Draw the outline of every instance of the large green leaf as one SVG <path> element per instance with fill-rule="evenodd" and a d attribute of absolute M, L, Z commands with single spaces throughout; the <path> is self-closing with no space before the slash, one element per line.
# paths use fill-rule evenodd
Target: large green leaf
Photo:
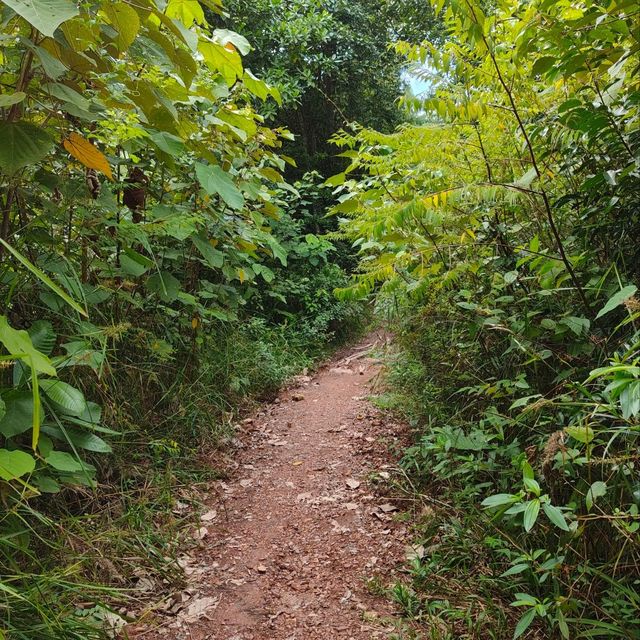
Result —
<path fill-rule="evenodd" d="M 606 495 L 607 491 L 607 484 L 602 481 L 594 481 L 591 485 L 586 495 L 585 502 L 588 511 L 590 511 L 593 505 L 597 500 L 597 499 Z"/>
<path fill-rule="evenodd" d="M 79 417 L 86 409 L 86 401 L 82 392 L 68 384 L 59 380 L 44 379 L 40 381 L 40 386 L 46 395 L 66 412 Z"/>
<path fill-rule="evenodd" d="M 239 51 L 243 56 L 248 54 L 251 50 L 251 46 L 248 40 L 243 36 L 236 32 L 225 29 L 215 29 L 212 34 L 215 41 L 224 46 L 231 45 Z M 230 46 L 228 50 L 232 50 Z"/>
<path fill-rule="evenodd" d="M 42 353 L 48 356 L 51 354 L 55 345 L 57 336 L 50 322 L 46 320 L 36 320 L 27 331 L 35 348 Z"/>
<path fill-rule="evenodd" d="M 244 205 L 244 198 L 242 194 L 233 182 L 229 175 L 218 165 L 206 165 L 202 163 L 196 163 L 196 174 L 200 183 L 206 192 L 212 195 L 219 195 L 225 201 L 228 206 L 235 209 L 242 209 Z"/>
<path fill-rule="evenodd" d="M 11 355 L 18 357 L 25 358 L 29 365 L 37 372 L 52 376 L 56 376 L 56 371 L 48 357 L 36 349 L 33 345 L 32 340 L 27 331 L 21 330 L 16 330 L 9 326 L 6 316 L 0 316 L 0 341 Z"/>
<path fill-rule="evenodd" d="M 26 94 L 23 92 L 17 92 L 10 94 L 4 94 L 0 95 L 0 108 L 5 108 L 11 106 L 20 102 L 26 98 Z"/>
<path fill-rule="evenodd" d="M 111 446 L 104 440 L 100 437 L 92 433 L 83 432 L 76 429 L 67 429 L 63 430 L 56 426 L 46 425 L 41 428 L 43 432 L 61 441 L 66 443 L 70 442 L 75 448 L 80 448 L 91 451 L 101 453 L 108 453 L 112 451 Z"/>
<path fill-rule="evenodd" d="M 553 524 L 559 528 L 565 531 L 569 531 L 569 528 L 562 512 L 559 508 L 547 502 L 542 503 L 542 507 L 546 515 Z"/>
<path fill-rule="evenodd" d="M 0 129 L 0 167 L 5 173 L 12 175 L 25 166 L 37 164 L 53 149 L 54 142 L 47 132 L 41 128 L 27 122 L 1 122 Z"/>
<path fill-rule="evenodd" d="M 191 236 L 192 241 L 204 258 L 209 266 L 215 269 L 218 269 L 222 267 L 224 262 L 224 254 L 220 251 L 214 248 L 207 239 L 202 234 L 198 235 Z"/>
<path fill-rule="evenodd" d="M 64 472 L 74 473 L 86 470 L 86 466 L 80 461 L 68 453 L 57 451 L 52 451 L 45 459 L 46 463 L 56 470 Z"/>
<path fill-rule="evenodd" d="M 31 338 L 33 346 L 40 352 L 47 356 L 49 356 L 53 350 L 56 340 L 56 335 L 50 322 L 43 320 L 36 320 L 28 330 L 29 335 Z M 28 366 L 23 360 L 17 360 L 14 366 L 13 373 L 13 383 L 14 387 L 18 387 L 27 376 L 29 370 Z"/>
<path fill-rule="evenodd" d="M 104 4 L 104 9 L 107 16 L 112 25 L 118 32 L 118 37 L 116 40 L 116 45 L 120 51 L 126 51 L 135 39 L 140 28 L 140 20 L 136 11 L 130 6 L 122 2 L 108 2 Z"/>
<path fill-rule="evenodd" d="M 171 274 L 165 271 L 162 271 L 151 276 L 147 281 L 147 287 L 149 290 L 158 294 L 161 300 L 165 302 L 171 302 L 177 299 L 178 294 L 180 291 L 180 282 Z"/>
<path fill-rule="evenodd" d="M 237 80 L 243 76 L 243 69 L 241 57 L 235 49 L 226 48 L 225 46 L 215 42 L 200 40 L 198 45 L 198 49 L 203 56 L 206 63 L 212 70 L 220 73 L 230 88 Z"/>
<path fill-rule="evenodd" d="M 46 36 L 53 37 L 55 31 L 59 25 L 80 13 L 75 3 L 70 0 L 3 0 L 4 3 L 10 7 L 34 27 Z"/>
<path fill-rule="evenodd" d="M 633 285 L 630 285 L 623 288 L 614 294 L 597 314 L 596 319 L 601 317 L 613 310 L 637 293 L 637 287 Z"/>
<path fill-rule="evenodd" d="M 185 146 L 181 138 L 166 132 L 161 131 L 151 135 L 150 138 L 153 143 L 162 151 L 172 156 L 177 157 L 185 152 Z"/>
<path fill-rule="evenodd" d="M 0 433 L 6 438 L 10 438 L 25 432 L 32 428 L 34 419 L 33 410 L 33 398 L 31 393 L 26 391 L 8 391 L 3 394 L 2 401 L 5 406 L 5 413 L 0 419 Z"/>
<path fill-rule="evenodd" d="M 19 478 L 31 472 L 35 469 L 35 460 L 30 454 L 18 450 L 10 451 L 6 449 L 0 449 L 0 478 L 7 480 L 11 480 Z"/>
<path fill-rule="evenodd" d="M 181 21 L 187 27 L 191 27 L 194 22 L 201 24 L 205 24 L 205 18 L 203 10 L 200 4 L 197 0 L 169 0 L 166 10 L 166 15 L 170 17 Z"/>

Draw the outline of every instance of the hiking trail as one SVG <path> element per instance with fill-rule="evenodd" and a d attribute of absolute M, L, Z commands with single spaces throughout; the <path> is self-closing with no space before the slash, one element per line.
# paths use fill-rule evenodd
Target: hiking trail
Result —
<path fill-rule="evenodd" d="M 137 639 L 219 640 L 367 640 L 387 638 L 393 627 L 387 622 L 393 607 L 366 584 L 370 579 L 386 586 L 404 555 L 406 527 L 394 519 L 397 509 L 382 492 L 392 469 L 389 448 L 403 437 L 403 426 L 386 417 L 367 400 L 381 368 L 370 352 L 384 344 L 386 336 L 375 334 L 357 346 L 342 352 L 312 376 L 301 376 L 272 403 L 263 406 L 255 415 L 242 421 L 237 436 L 236 469 L 226 481 L 215 481 L 209 511 L 203 514 L 200 529 L 195 533 L 200 545 L 181 559 L 189 584 L 169 611 L 156 613 L 152 624 L 133 636 Z"/>

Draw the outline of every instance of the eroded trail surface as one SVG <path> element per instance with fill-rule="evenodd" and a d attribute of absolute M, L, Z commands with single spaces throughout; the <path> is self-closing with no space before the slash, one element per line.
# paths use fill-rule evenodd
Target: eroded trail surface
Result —
<path fill-rule="evenodd" d="M 366 581 L 377 576 L 386 585 L 403 552 L 404 527 L 393 520 L 394 506 L 377 491 L 376 473 L 385 479 L 390 444 L 399 437 L 399 425 L 386 422 L 367 399 L 380 367 L 367 351 L 384 338 L 374 336 L 349 352 L 341 354 L 313 377 L 302 377 L 297 385 L 243 423 L 237 469 L 229 481 L 216 483 L 220 496 L 212 496 L 211 511 L 203 516 L 201 548 L 185 560 L 190 582 L 180 611 L 144 638 L 157 637 L 202 640 L 366 640 L 388 637 L 389 628 L 384 622 L 389 606 L 383 598 L 374 596 Z"/>

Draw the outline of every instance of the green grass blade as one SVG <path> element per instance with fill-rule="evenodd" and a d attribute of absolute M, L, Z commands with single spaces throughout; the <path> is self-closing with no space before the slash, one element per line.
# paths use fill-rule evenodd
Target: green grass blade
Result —
<path fill-rule="evenodd" d="M 0 238 L 0 243 L 20 262 L 34 275 L 44 284 L 48 287 L 64 300 L 68 304 L 82 315 L 88 317 L 87 311 L 67 294 L 67 293 L 50 279 L 47 275 L 11 246 L 4 240 Z"/>

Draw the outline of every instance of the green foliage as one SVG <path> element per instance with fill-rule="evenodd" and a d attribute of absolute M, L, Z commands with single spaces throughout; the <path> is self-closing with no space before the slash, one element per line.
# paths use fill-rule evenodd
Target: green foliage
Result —
<path fill-rule="evenodd" d="M 433 514 L 435 528 L 456 518 L 486 566 L 470 572 L 467 595 L 484 598 L 478 579 L 502 594 L 493 637 L 525 637 L 533 628 L 562 637 L 638 637 L 640 609 L 636 593 L 640 551 L 638 532 L 638 387 L 640 348 L 638 290 L 638 191 L 640 143 L 638 109 L 640 82 L 635 54 L 640 46 L 632 3 L 597 3 L 507 2 L 490 11 L 480 3 L 453 1 L 433 4 L 441 12 L 449 33 L 444 44 L 397 45 L 431 82 L 431 94 L 408 105 L 418 110 L 423 124 L 403 127 L 391 135 L 360 128 L 334 136 L 351 166 L 330 181 L 340 202 L 333 209 L 342 220 L 342 233 L 360 251 L 360 272 L 338 295 L 347 300 L 376 293 L 379 310 L 399 312 L 404 330 L 399 365 L 391 379 L 420 434 L 404 461 L 407 472 L 426 494 L 448 496 L 453 507 Z M 419 619 L 443 625 L 457 637 L 480 637 L 457 622 L 464 594 L 437 613 L 429 610 L 426 594 L 442 587 L 437 575 L 458 579 L 449 557 L 431 563 L 432 578 L 414 591 Z M 469 625 L 479 617 L 465 613 Z"/>
<path fill-rule="evenodd" d="M 285 107 L 278 111 L 274 102 L 263 111 L 296 134 L 296 141 L 287 145 L 287 153 L 295 158 L 300 171 L 297 175 L 314 169 L 325 175 L 335 172 L 337 162 L 327 141 L 343 125 L 353 121 L 385 131 L 391 130 L 405 118 L 396 103 L 397 96 L 402 93 L 404 60 L 387 45 L 401 38 L 422 38 L 435 28 L 434 12 L 425 3 L 414 0 L 230 0 L 226 3 L 230 24 L 254 43 L 254 50 L 247 56 L 247 64 L 279 89 Z M 212 23 L 217 24 L 220 18 L 212 17 Z"/>

